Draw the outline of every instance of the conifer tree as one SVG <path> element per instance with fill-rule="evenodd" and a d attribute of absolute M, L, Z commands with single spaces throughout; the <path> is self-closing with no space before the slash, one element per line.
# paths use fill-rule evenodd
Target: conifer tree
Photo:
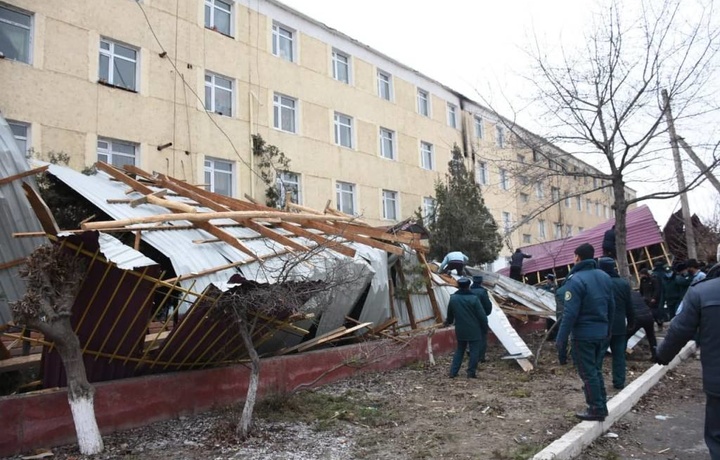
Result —
<path fill-rule="evenodd" d="M 449 170 L 445 181 L 438 181 L 435 186 L 436 206 L 434 215 L 429 226 L 431 232 L 430 247 L 430 255 L 440 261 L 449 251 L 461 251 L 469 257 L 471 264 L 480 264 L 495 261 L 502 246 L 502 240 L 495 220 L 485 205 L 480 188 L 475 181 L 473 173 L 468 171 L 464 163 L 462 152 L 456 144 L 452 151 L 452 159 L 448 164 Z"/>

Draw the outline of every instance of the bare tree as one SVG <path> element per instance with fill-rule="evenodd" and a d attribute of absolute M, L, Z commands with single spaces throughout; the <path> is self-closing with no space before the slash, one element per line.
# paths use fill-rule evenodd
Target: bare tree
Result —
<path fill-rule="evenodd" d="M 360 286 L 360 282 L 372 274 L 369 267 L 362 262 L 334 255 L 327 247 L 320 245 L 307 252 L 288 254 L 271 259 L 262 263 L 261 270 L 267 279 L 273 279 L 272 283 L 261 284 L 238 276 L 231 278 L 230 282 L 238 285 L 221 294 L 216 293 L 220 298 L 214 305 L 215 312 L 235 322 L 250 359 L 250 380 L 242 413 L 237 424 L 236 435 L 239 439 L 246 439 L 252 430 L 252 420 L 261 370 L 261 361 L 252 337 L 258 332 L 258 326 L 263 324 L 268 317 L 282 321 L 303 313 L 313 313 L 319 315 L 328 308 L 335 298 L 344 296 L 352 286 Z"/>
<path fill-rule="evenodd" d="M 706 162 L 707 170 L 700 170 L 694 162 L 687 162 L 686 187 L 677 188 L 671 153 L 665 119 L 671 103 L 677 130 L 702 123 L 708 115 L 716 113 L 718 106 L 713 104 L 713 87 L 720 34 L 715 11 L 700 0 L 693 2 L 682 0 L 643 1 L 626 5 L 616 0 L 596 17 L 596 24 L 590 25 L 584 44 L 576 50 L 552 54 L 543 50 L 537 39 L 531 57 L 535 66 L 529 80 L 538 92 L 533 105 L 542 108 L 541 122 L 549 134 L 543 137 L 530 135 L 509 121 L 505 122 L 519 141 L 548 160 L 547 175 L 583 178 L 582 185 L 573 189 L 573 196 L 607 188 L 611 188 L 616 224 L 616 245 L 619 269 L 625 275 L 629 274 L 626 252 L 626 214 L 630 205 L 652 199 L 670 199 L 695 188 L 705 180 L 705 173 L 714 169 L 720 160 L 715 154 Z M 552 145 L 559 145 L 592 167 L 583 169 L 574 169 L 566 156 Z M 651 191 L 634 196 L 626 194 L 628 183 L 645 182 Z M 543 204 L 543 209 L 547 209 L 565 198 L 556 197 Z M 710 154 L 710 146 L 696 145 L 697 150 Z M 667 91 L 668 101 L 663 101 L 662 90 Z"/>
<path fill-rule="evenodd" d="M 82 454 L 89 455 L 100 453 L 104 447 L 94 413 L 94 389 L 87 379 L 79 340 L 72 327 L 71 322 L 72 307 L 83 279 L 84 267 L 78 258 L 58 245 L 46 245 L 38 248 L 29 256 L 24 267 L 20 270 L 20 274 L 27 282 L 27 290 L 25 296 L 11 305 L 14 317 L 19 324 L 23 324 L 40 331 L 56 346 L 62 359 L 67 376 L 67 384 L 68 398 L 76 430 L 80 450 Z"/>

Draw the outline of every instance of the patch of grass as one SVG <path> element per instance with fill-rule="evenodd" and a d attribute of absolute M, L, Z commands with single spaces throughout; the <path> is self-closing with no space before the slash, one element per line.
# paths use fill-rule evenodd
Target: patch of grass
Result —
<path fill-rule="evenodd" d="M 531 396 L 531 392 L 529 390 L 522 388 L 516 388 L 509 393 L 510 396 L 518 398 L 526 398 Z"/>
<path fill-rule="evenodd" d="M 608 460 L 621 460 L 621 458 L 617 453 L 613 451 L 608 451 L 610 452 L 606 452 L 603 456 L 603 459 Z"/>
<path fill-rule="evenodd" d="M 531 458 L 535 455 L 542 450 L 543 446 L 539 445 L 531 444 L 524 444 L 511 451 L 503 452 L 498 450 L 494 450 L 492 454 L 494 460 L 526 460 Z"/>
<path fill-rule="evenodd" d="M 339 396 L 325 394 L 321 392 L 311 391 L 307 391 L 289 395 L 280 395 L 267 398 L 260 402 L 255 409 L 258 417 L 271 421 L 298 421 L 308 423 L 317 422 L 317 428 L 321 430 L 330 430 L 338 420 L 375 427 L 385 425 L 392 422 L 395 417 L 394 413 L 386 406 L 370 400 L 360 393 L 351 391 Z"/>

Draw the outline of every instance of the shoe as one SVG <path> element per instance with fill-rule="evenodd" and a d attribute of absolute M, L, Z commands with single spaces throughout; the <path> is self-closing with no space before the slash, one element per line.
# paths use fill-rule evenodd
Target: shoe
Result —
<path fill-rule="evenodd" d="M 477 375 L 468 375 L 467 378 L 473 379 L 477 379 L 478 378 Z"/>
<path fill-rule="evenodd" d="M 613 385 L 613 388 L 617 390 L 620 390 L 624 389 L 625 386 L 623 385 Z"/>
<path fill-rule="evenodd" d="M 584 421 L 604 421 L 606 417 L 606 415 L 598 415 L 590 413 L 587 411 L 580 413 L 576 413 L 575 416 L 577 418 Z"/>
<path fill-rule="evenodd" d="M 450 374 L 449 377 L 449 378 L 453 379 L 457 377 L 457 374 L 453 375 L 454 374 Z"/>

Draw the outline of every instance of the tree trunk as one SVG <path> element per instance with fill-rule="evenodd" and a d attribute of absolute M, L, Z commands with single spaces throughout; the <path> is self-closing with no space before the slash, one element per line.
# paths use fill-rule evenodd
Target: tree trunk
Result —
<path fill-rule="evenodd" d="M 618 272 L 621 277 L 629 280 L 630 272 L 627 257 L 627 203 L 625 199 L 625 184 L 620 180 L 614 187 L 615 201 L 614 199 L 615 213 L 615 226 L 616 248 L 616 257 Z"/>
<path fill-rule="evenodd" d="M 58 333 L 53 339 L 63 362 L 67 377 L 67 383 L 68 399 L 74 421 L 80 452 L 85 455 L 92 455 L 102 452 L 104 448 L 103 441 L 99 431 L 94 411 L 94 389 L 87 379 L 79 341 L 73 330 L 69 319 L 65 318 L 56 322 L 53 328 Z"/>
<path fill-rule="evenodd" d="M 239 439 L 243 440 L 247 438 L 251 432 L 253 411 L 256 400 L 258 386 L 259 382 L 260 364 L 260 360 L 251 338 L 246 321 L 241 321 L 239 325 L 240 333 L 251 360 L 251 370 L 250 379 L 243 411 L 238 425 L 236 430 L 236 434 Z"/>

